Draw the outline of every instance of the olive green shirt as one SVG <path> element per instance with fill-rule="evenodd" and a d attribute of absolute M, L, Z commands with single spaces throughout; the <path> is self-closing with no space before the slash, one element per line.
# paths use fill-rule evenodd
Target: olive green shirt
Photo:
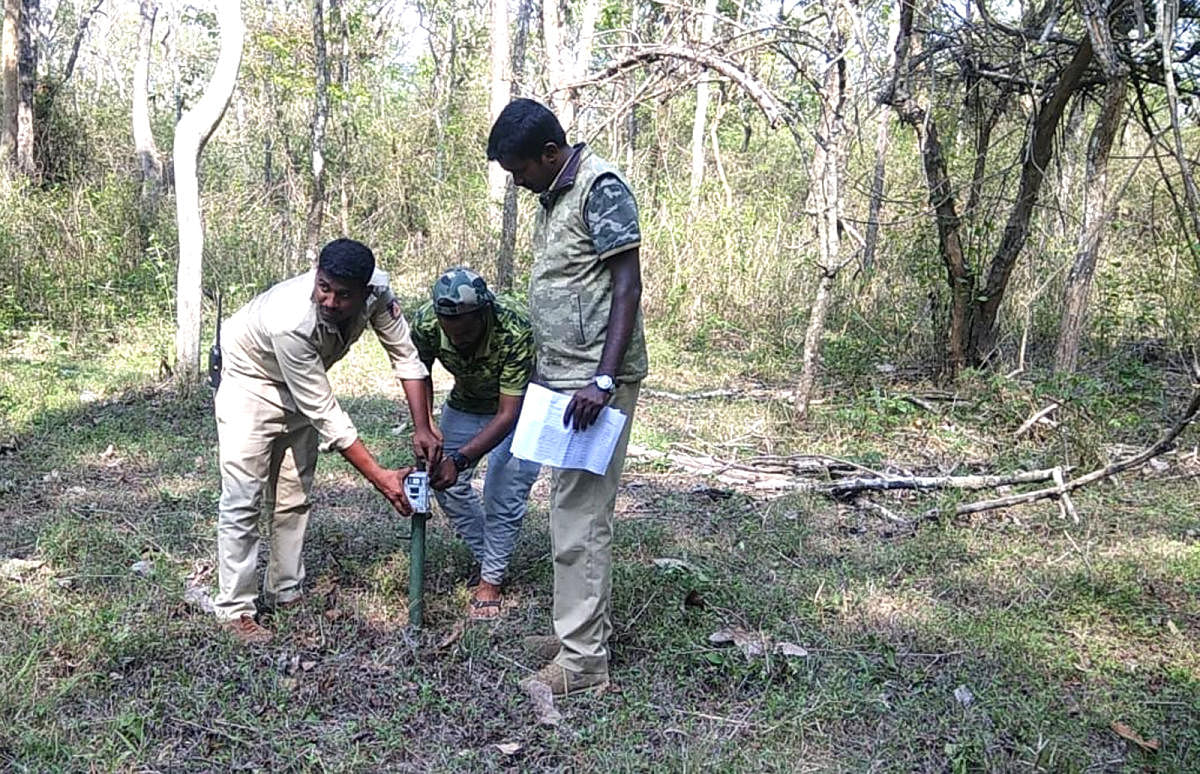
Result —
<path fill-rule="evenodd" d="M 474 353 L 459 353 L 442 330 L 431 302 L 427 302 L 416 313 L 412 321 L 411 335 L 421 361 L 429 368 L 436 358 L 455 377 L 455 384 L 446 402 L 454 409 L 473 414 L 496 414 L 500 395 L 523 396 L 533 371 L 533 340 L 528 313 L 519 301 L 504 295 L 498 295 L 493 304 L 491 313 L 484 315 L 486 330 Z"/>

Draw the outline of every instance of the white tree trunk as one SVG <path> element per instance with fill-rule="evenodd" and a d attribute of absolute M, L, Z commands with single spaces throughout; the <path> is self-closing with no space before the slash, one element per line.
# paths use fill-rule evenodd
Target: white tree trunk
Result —
<path fill-rule="evenodd" d="M 18 70 L 18 31 L 20 16 L 21 0 L 3 0 L 3 20 L 0 29 L 0 79 L 2 86 L 0 121 L 0 164 L 7 164 L 14 160 L 17 134 Z"/>
<path fill-rule="evenodd" d="M 696 87 L 696 102 L 692 134 L 691 151 L 692 155 L 690 185 L 689 189 L 691 206 L 695 208 L 699 203 L 699 197 L 705 166 L 704 140 L 709 100 L 709 83 L 706 77 L 702 76 Z M 717 7 L 717 0 L 705 0 L 701 22 L 700 43 L 702 48 L 706 48 L 710 45 L 713 33 L 714 18 Z"/>
<path fill-rule="evenodd" d="M 491 29 L 490 95 L 489 104 L 489 125 L 494 122 L 511 99 L 512 89 L 508 0 L 492 0 Z M 488 162 L 488 197 L 493 223 L 502 214 L 506 186 L 509 176 L 498 164 Z"/>
<path fill-rule="evenodd" d="M 162 166 L 151 127 L 148 103 L 149 73 L 149 62 L 157 7 L 154 0 L 141 0 L 141 25 L 139 30 L 137 55 L 134 64 L 132 98 L 132 126 L 135 149 L 141 176 L 143 202 L 153 209 L 157 203 L 161 188 Z"/>
<path fill-rule="evenodd" d="M 197 103 L 180 118 L 175 130 L 174 151 L 179 257 L 177 280 L 176 380 L 185 387 L 196 384 L 200 377 L 200 356 L 203 234 L 199 195 L 198 164 L 204 146 L 223 116 L 234 90 L 243 50 L 245 29 L 238 0 L 217 0 L 217 14 L 220 31 L 220 52 L 212 77 Z"/>

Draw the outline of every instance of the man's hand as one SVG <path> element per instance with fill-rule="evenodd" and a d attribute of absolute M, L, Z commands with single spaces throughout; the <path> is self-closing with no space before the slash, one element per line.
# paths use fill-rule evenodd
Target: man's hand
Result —
<path fill-rule="evenodd" d="M 376 483 L 376 487 L 380 492 L 402 516 L 412 516 L 412 507 L 404 490 L 404 479 L 414 470 L 410 466 L 395 470 L 384 470 Z"/>
<path fill-rule="evenodd" d="M 569 428 L 573 426 L 575 430 L 584 431 L 596 421 L 601 409 L 605 407 L 611 396 L 594 384 L 589 385 L 576 391 L 564 411 L 563 420 L 564 426 Z"/>
<path fill-rule="evenodd" d="M 442 454 L 442 439 L 430 429 L 423 430 L 419 429 L 414 432 L 412 441 L 415 456 L 426 463 L 426 470 L 434 470 L 440 465 Z"/>
<path fill-rule="evenodd" d="M 454 484 L 457 480 L 459 472 L 453 460 L 448 457 L 443 457 L 439 464 L 430 473 L 430 486 L 434 489 L 440 491 L 445 489 Z"/>

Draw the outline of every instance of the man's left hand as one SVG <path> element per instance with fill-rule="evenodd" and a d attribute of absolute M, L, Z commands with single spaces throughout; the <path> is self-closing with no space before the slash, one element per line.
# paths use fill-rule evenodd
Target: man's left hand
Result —
<path fill-rule="evenodd" d="M 611 395 L 594 384 L 590 384 L 575 392 L 567 406 L 563 416 L 563 423 L 565 427 L 573 427 L 577 430 L 582 431 L 594 424 L 600 412 L 607 404 Z"/>
<path fill-rule="evenodd" d="M 431 471 L 435 470 L 441 461 L 442 451 L 442 441 L 430 430 L 415 430 L 412 441 L 415 456 L 426 463 L 426 470 Z"/>

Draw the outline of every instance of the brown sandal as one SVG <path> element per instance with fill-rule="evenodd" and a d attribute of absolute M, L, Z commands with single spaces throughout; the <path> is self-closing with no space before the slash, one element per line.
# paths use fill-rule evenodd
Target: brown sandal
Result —
<path fill-rule="evenodd" d="M 499 617 L 502 604 L 502 599 L 488 600 L 483 600 L 472 598 L 469 603 L 468 608 L 468 618 L 473 621 L 486 620 L 493 620 Z"/>

